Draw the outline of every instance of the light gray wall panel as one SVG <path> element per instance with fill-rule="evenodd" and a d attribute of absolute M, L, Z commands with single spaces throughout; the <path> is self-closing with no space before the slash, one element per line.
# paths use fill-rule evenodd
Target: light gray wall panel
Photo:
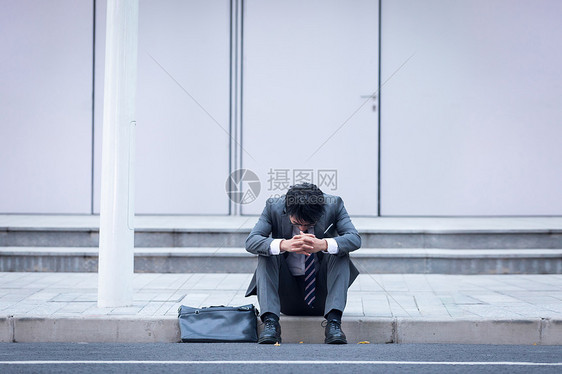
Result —
<path fill-rule="evenodd" d="M 381 104 L 382 143 L 381 206 L 384 215 L 562 215 L 562 76 L 559 71 L 562 64 L 562 2 L 554 0 L 549 1 L 471 0 L 459 1 L 437 0 L 382 1 L 382 78 L 383 83 L 411 55 L 411 60 L 388 81 L 382 89 Z"/>
<path fill-rule="evenodd" d="M 337 187 L 319 185 L 325 192 L 343 196 L 348 211 L 357 215 L 377 215 L 377 171 L 378 113 L 371 107 L 377 102 L 363 97 L 375 93 L 378 85 L 378 1 L 354 1 L 352 6 L 348 1 L 256 1 L 245 1 L 244 36 L 243 136 L 243 165 L 257 174 L 261 181 L 262 189 L 258 200 L 243 206 L 243 214 L 260 213 L 268 197 L 286 193 L 288 185 L 301 181 L 292 174 L 301 170 L 312 170 L 313 183 L 319 183 L 318 170 L 337 170 Z"/>
<path fill-rule="evenodd" d="M 0 4 L 0 78 L 0 213 L 90 213 L 91 191 L 91 143 L 93 6 L 91 1 L 58 0 L 54 1 L 13 1 L 3 0 Z"/>
<path fill-rule="evenodd" d="M 225 182 L 228 176 L 229 114 L 229 0 L 205 1 L 201 0 L 183 1 L 178 0 L 172 1 L 141 0 L 139 12 L 139 38 L 136 147 L 136 212 L 140 214 L 228 214 L 228 198 L 225 191 Z M 99 212 L 102 119 L 103 115 L 103 55 L 105 39 L 105 3 L 98 1 L 96 75 L 96 165 L 95 211 Z"/>

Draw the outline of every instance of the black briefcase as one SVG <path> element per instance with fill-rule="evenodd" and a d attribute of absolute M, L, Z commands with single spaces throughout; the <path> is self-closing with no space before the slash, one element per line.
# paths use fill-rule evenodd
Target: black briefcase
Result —
<path fill-rule="evenodd" d="M 257 342 L 258 338 L 257 329 L 257 319 L 258 311 L 253 304 L 235 307 L 233 306 L 215 306 L 195 308 L 182 305 L 178 310 L 178 315 L 182 342 Z"/>

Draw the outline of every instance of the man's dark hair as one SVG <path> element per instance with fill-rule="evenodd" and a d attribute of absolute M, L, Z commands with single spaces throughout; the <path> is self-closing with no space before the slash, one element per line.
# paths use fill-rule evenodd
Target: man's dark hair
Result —
<path fill-rule="evenodd" d="M 308 183 L 302 183 L 290 187 L 286 195 L 285 206 L 287 214 L 307 223 L 312 224 L 316 223 L 320 219 L 324 212 L 324 206 L 325 202 L 323 193 L 316 185 Z"/>

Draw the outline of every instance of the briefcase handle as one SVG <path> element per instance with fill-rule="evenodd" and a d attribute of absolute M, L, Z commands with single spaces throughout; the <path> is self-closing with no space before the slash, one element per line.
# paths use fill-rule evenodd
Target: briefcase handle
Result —
<path fill-rule="evenodd" d="M 252 309 L 252 306 L 241 306 L 237 308 L 240 311 L 248 311 Z M 214 306 L 202 307 L 199 309 L 206 309 L 218 307 L 225 307 L 225 305 L 212 305 Z"/>

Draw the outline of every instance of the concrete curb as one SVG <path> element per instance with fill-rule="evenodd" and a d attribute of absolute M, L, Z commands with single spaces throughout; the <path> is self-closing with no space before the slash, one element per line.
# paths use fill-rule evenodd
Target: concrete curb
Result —
<path fill-rule="evenodd" d="M 13 318 L 12 316 L 8 316 L 6 317 L 0 318 L 0 342 L 14 342 L 14 323 Z"/>
<path fill-rule="evenodd" d="M 471 320 L 449 321 L 415 320 L 397 319 L 397 343 L 447 343 L 470 344 L 520 344 L 524 345 L 543 344 L 541 340 L 541 320 Z M 562 343 L 561 339 L 558 344 Z"/>
<path fill-rule="evenodd" d="M 119 316 L 118 317 L 9 317 L 0 319 L 0 342 L 127 342 L 155 343 L 160 342 L 179 342 L 180 338 L 179 329 L 177 318 L 150 318 L 128 317 Z"/>
<path fill-rule="evenodd" d="M 344 318 L 343 328 L 351 345 L 366 341 L 373 343 L 450 343 L 473 344 L 562 345 L 562 320 L 538 319 L 516 320 L 432 320 L 397 318 Z M 9 316 L 0 318 L 0 342 L 136 342 L 140 343 L 179 342 L 180 338 L 177 317 L 146 318 L 117 316 L 113 317 L 100 316 L 78 317 L 18 317 Z M 287 317 L 283 316 L 281 320 L 283 343 L 324 343 L 324 329 L 321 324 L 323 319 L 318 317 Z"/>

